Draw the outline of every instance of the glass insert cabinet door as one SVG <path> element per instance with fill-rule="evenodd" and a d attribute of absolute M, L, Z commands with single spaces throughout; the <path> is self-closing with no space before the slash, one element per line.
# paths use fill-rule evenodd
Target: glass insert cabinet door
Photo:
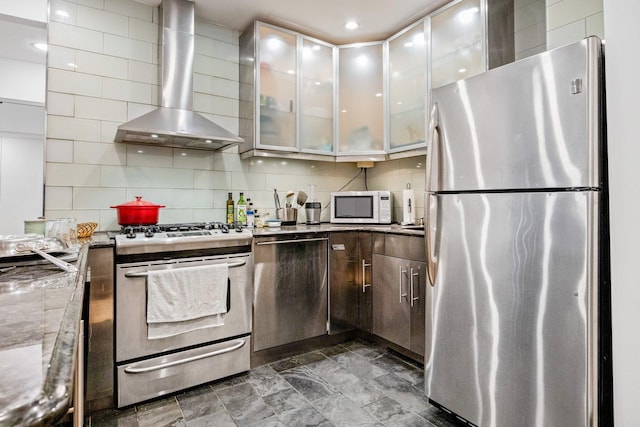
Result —
<path fill-rule="evenodd" d="M 297 93 L 296 74 L 297 37 L 293 34 L 275 29 L 271 27 L 259 25 L 259 104 L 259 145 L 296 149 L 296 97 Z"/>
<path fill-rule="evenodd" d="M 464 0 L 456 2 L 431 16 L 431 83 L 434 88 L 477 74 L 486 70 L 485 49 L 484 20 L 482 4 L 482 0 Z"/>
<path fill-rule="evenodd" d="M 383 152 L 384 148 L 384 113 L 383 90 L 383 43 L 374 43 L 363 45 L 339 46 L 339 106 L 338 110 L 339 128 L 338 154 L 344 154 L 370 152 Z"/>
<path fill-rule="evenodd" d="M 426 119 L 425 108 L 427 96 L 427 39 L 425 35 L 426 22 L 422 21 L 388 41 L 388 72 L 389 92 L 388 96 L 389 108 L 389 144 L 391 150 L 412 146 L 425 146 L 425 125 Z"/>
<path fill-rule="evenodd" d="M 300 147 L 302 151 L 324 152 L 329 154 L 333 153 L 334 126 L 333 122 L 334 110 L 334 83 L 335 79 L 334 56 L 334 47 L 309 39 L 304 38 L 302 42 L 300 88 L 300 106 L 299 129 Z"/>

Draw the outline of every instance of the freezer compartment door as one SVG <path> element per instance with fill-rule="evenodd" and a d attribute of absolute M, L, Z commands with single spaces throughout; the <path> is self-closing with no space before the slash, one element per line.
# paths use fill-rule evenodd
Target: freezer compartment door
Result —
<path fill-rule="evenodd" d="M 503 189 L 601 187 L 598 169 L 600 148 L 600 42 L 596 37 L 590 37 L 580 42 L 539 54 L 433 90 L 433 108 L 431 124 L 436 128 L 431 133 L 432 167 L 430 191 L 457 191 Z"/>
<path fill-rule="evenodd" d="M 590 418 L 592 390 L 589 386 L 597 343 L 591 339 L 597 292 L 597 260 L 596 249 L 598 192 L 532 193 L 439 195 L 431 198 L 439 228 L 434 253 L 437 260 L 435 283 L 427 286 L 429 307 L 426 318 L 425 386 L 428 397 L 477 425 L 501 427 L 524 426 L 586 426 Z"/>

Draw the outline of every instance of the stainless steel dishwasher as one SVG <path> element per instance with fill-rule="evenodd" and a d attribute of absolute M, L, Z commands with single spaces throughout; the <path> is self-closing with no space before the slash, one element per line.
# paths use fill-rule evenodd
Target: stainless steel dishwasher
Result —
<path fill-rule="evenodd" d="M 305 233 L 301 234 L 285 234 L 254 238 L 254 311 L 253 350 L 258 351 L 322 335 L 327 334 L 328 269 L 328 235 L 324 233 Z"/>

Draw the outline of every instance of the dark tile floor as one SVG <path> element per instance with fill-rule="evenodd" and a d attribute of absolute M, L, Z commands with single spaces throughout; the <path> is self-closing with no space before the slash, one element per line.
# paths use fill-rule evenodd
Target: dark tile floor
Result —
<path fill-rule="evenodd" d="M 420 426 L 437 427 L 458 426 L 454 418 L 428 403 L 423 393 L 423 370 L 414 364 L 381 347 L 359 340 L 324 348 L 259 367 L 246 373 L 204 385 L 194 389 L 123 410 L 109 410 L 92 414 L 88 421 L 90 427 L 100 427 L 221 426 Z"/>

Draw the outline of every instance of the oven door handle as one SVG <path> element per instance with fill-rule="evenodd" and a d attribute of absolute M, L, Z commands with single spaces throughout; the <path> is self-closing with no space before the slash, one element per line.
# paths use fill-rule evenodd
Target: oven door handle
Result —
<path fill-rule="evenodd" d="M 135 364 L 127 367 L 124 370 L 125 373 L 134 374 L 139 374 L 151 372 L 162 369 L 170 368 L 171 367 L 196 361 L 211 357 L 216 356 L 234 351 L 242 347 L 246 344 L 247 339 L 240 339 L 233 341 L 231 346 L 206 353 L 168 362 L 150 366 L 135 367 Z"/>
<path fill-rule="evenodd" d="M 147 271 L 139 271 L 137 272 L 129 272 L 125 273 L 125 277 L 130 278 L 134 278 L 147 277 L 149 272 Z M 227 266 L 230 268 L 238 267 L 246 265 L 246 261 L 244 260 L 240 261 L 227 263 Z"/>

